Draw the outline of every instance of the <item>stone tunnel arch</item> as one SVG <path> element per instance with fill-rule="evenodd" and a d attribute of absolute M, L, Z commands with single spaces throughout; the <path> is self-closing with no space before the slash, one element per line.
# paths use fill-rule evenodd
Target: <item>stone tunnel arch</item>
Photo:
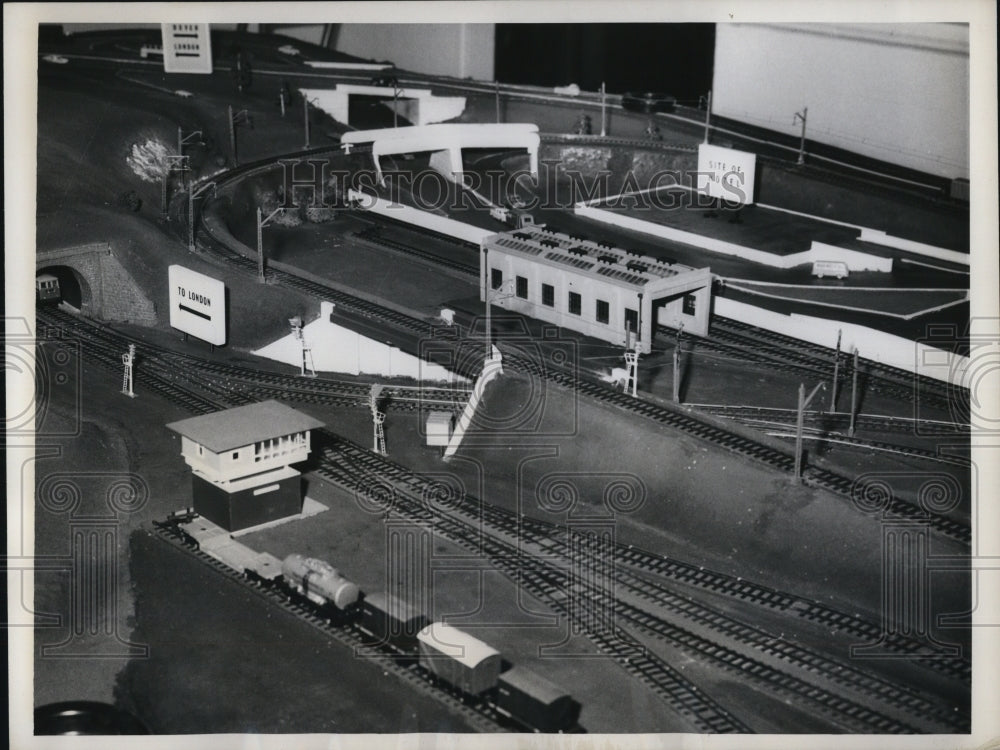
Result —
<path fill-rule="evenodd" d="M 69 265 L 50 265 L 39 268 L 36 272 L 36 278 L 43 274 L 49 274 L 56 277 L 59 282 L 61 297 L 61 301 L 66 303 L 78 310 L 91 310 L 93 303 L 93 298 L 90 285 L 79 271 Z"/>

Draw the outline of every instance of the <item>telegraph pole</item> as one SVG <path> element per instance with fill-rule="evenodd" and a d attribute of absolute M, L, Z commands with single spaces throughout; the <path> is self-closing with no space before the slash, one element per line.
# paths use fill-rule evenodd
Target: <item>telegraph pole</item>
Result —
<path fill-rule="evenodd" d="M 234 166 L 238 166 L 238 161 L 236 135 L 235 129 L 237 124 L 244 123 L 252 125 L 252 121 L 248 112 L 246 109 L 240 111 L 234 114 L 232 105 L 227 105 L 228 109 L 228 119 L 229 127 L 230 147 Z"/>
<path fill-rule="evenodd" d="M 815 386 L 807 399 L 805 395 L 805 388 L 804 384 L 800 384 L 798 396 L 798 402 L 796 432 L 795 459 L 794 477 L 796 482 L 801 483 L 802 479 L 802 449 L 804 422 L 804 411 L 820 389 L 825 389 L 826 385 L 824 381 Z"/>
<path fill-rule="evenodd" d="M 310 138 L 309 115 L 309 98 L 303 93 L 303 105 L 304 127 L 305 138 L 304 141 L 304 148 L 307 149 L 310 147 Z"/>
<path fill-rule="evenodd" d="M 606 124 L 606 84 L 602 80 L 600 95 L 601 93 L 601 131 L 600 135 L 603 137 L 606 136 L 607 129 Z"/>
<path fill-rule="evenodd" d="M 802 166 L 805 162 L 805 148 L 806 134 L 807 114 L 808 108 L 804 107 L 802 112 L 796 112 L 793 117 L 793 123 L 800 120 L 802 125 L 801 133 L 800 146 L 798 156 L 797 164 Z"/>
<path fill-rule="evenodd" d="M 188 244 L 189 252 L 195 252 L 195 247 L 194 238 L 195 232 L 194 230 L 195 226 L 194 203 L 195 199 L 210 188 L 214 191 L 216 187 L 216 182 L 208 182 L 199 188 L 195 189 L 193 185 L 189 188 L 188 195 Z"/>
<path fill-rule="evenodd" d="M 495 80 L 495 95 L 496 117 L 496 122 L 499 124 L 501 120 L 500 89 L 498 80 Z"/>
<path fill-rule="evenodd" d="M 710 122 L 712 103 L 712 94 L 711 90 L 707 93 L 706 102 L 705 131 L 703 143 L 709 144 Z"/>
<path fill-rule="evenodd" d="M 852 378 L 852 392 L 850 414 L 849 436 L 853 437 L 855 433 L 855 427 L 857 404 L 857 390 L 858 368 L 859 355 L 857 347 L 855 347 L 853 359 Z"/>
<path fill-rule="evenodd" d="M 283 207 L 277 208 L 266 217 L 262 219 L 262 212 L 259 206 L 257 209 L 257 240 L 258 262 L 258 283 L 266 283 L 265 262 L 262 240 L 262 229 L 269 224 L 278 213 L 284 211 Z"/>
<path fill-rule="evenodd" d="M 842 329 L 838 331 L 838 336 L 834 361 L 834 369 L 832 381 L 830 409 L 831 413 L 835 412 L 838 387 L 839 363 L 841 343 Z"/>
<path fill-rule="evenodd" d="M 166 157 L 168 162 L 168 166 L 164 173 L 161 186 L 161 213 L 166 216 L 168 210 L 169 184 L 170 174 L 174 171 L 186 172 L 188 169 L 186 162 L 189 157 L 182 155 L 171 155 Z"/>

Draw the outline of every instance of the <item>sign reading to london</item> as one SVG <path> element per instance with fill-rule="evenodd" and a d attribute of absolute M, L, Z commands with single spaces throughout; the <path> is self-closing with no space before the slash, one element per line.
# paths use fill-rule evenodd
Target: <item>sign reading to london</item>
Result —
<path fill-rule="evenodd" d="M 170 326 L 215 345 L 223 345 L 226 341 L 225 303 L 225 286 L 223 282 L 179 265 L 170 265 L 168 271 L 170 310 Z"/>
<path fill-rule="evenodd" d="M 756 154 L 707 144 L 700 144 L 698 155 L 698 191 L 729 202 L 749 205 L 753 203 L 755 180 Z"/>

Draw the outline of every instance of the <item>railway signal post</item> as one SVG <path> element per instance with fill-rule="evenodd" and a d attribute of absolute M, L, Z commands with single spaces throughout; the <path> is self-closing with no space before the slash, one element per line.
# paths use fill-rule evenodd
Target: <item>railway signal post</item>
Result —
<path fill-rule="evenodd" d="M 135 353 L 135 344 L 130 344 L 127 353 L 122 355 L 122 362 L 124 366 L 123 382 L 122 393 L 133 399 L 135 396 L 133 386 L 133 368 Z"/>
<path fill-rule="evenodd" d="M 379 400 L 383 387 L 373 383 L 370 394 L 370 405 L 373 421 L 373 451 L 379 455 L 386 456 L 387 452 L 383 426 L 386 414 L 379 409 Z"/>
<path fill-rule="evenodd" d="M 802 479 L 802 449 L 804 422 L 804 411 L 820 389 L 825 389 L 826 383 L 822 382 L 817 384 L 807 398 L 805 395 L 805 384 L 800 384 L 799 390 L 796 429 L 795 460 L 794 471 L 794 478 L 797 483 L 801 483 Z"/>
<path fill-rule="evenodd" d="M 303 333 L 303 320 L 298 316 L 289 319 L 289 323 L 294 337 L 300 344 L 301 349 L 300 376 L 316 377 L 311 354 L 311 348 L 305 339 Z"/>

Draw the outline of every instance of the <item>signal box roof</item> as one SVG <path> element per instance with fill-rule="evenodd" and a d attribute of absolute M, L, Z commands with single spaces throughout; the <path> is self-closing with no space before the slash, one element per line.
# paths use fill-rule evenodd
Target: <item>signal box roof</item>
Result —
<path fill-rule="evenodd" d="M 170 429 L 216 453 L 254 444 L 261 441 L 323 427 L 323 423 L 306 414 L 273 400 L 268 400 L 170 423 L 165 426 Z"/>

